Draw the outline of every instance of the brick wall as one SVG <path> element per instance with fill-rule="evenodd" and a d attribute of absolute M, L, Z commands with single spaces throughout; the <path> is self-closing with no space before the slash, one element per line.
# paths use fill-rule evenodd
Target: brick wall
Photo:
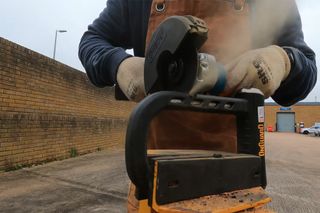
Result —
<path fill-rule="evenodd" d="M 72 150 L 82 154 L 97 150 L 123 147 L 124 136 L 127 119 L 132 109 L 133 104 L 115 101 L 113 97 L 113 89 L 108 88 L 100 89 L 96 88 L 89 83 L 85 74 L 49 58 L 4 39 L 0 37 L 0 170 L 6 169 L 20 165 L 28 165 L 41 162 L 69 157 Z"/>
<path fill-rule="evenodd" d="M 320 102 L 319 104 L 305 105 L 301 102 L 300 104 L 289 107 L 292 109 L 288 112 L 294 112 L 295 114 L 295 122 L 303 122 L 305 123 L 305 127 L 309 127 L 313 126 L 316 122 L 320 122 Z M 276 105 L 268 105 L 267 104 L 265 113 L 266 115 L 266 127 L 271 126 L 272 126 L 274 130 L 276 128 L 277 116 L 277 112 L 281 112 L 280 110 L 280 106 Z"/>

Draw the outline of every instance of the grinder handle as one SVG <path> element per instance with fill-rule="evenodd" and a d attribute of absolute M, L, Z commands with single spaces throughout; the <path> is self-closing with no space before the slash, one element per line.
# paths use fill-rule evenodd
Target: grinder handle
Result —
<path fill-rule="evenodd" d="M 162 91 L 153 94 L 144 99 L 143 101 L 138 104 L 132 113 L 127 127 L 125 153 L 127 172 L 131 180 L 137 187 L 142 194 L 147 194 L 149 177 L 152 176 L 151 172 L 152 170 L 149 165 L 147 155 L 147 140 L 148 128 L 153 118 L 163 110 L 168 108 L 179 109 L 186 109 L 192 111 L 199 111 L 211 113 L 216 112 L 230 114 L 246 114 L 248 111 L 248 104 L 247 100 L 203 95 L 198 95 L 194 97 L 188 96 L 186 93 Z"/>

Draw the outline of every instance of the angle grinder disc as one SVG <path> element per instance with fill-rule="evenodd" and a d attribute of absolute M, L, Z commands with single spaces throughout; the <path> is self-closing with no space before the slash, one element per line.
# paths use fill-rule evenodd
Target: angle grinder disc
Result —
<path fill-rule="evenodd" d="M 199 27 L 192 17 L 188 16 L 172 16 L 162 22 L 154 33 L 151 40 L 146 53 L 145 68 L 144 66 L 145 71 L 144 76 L 146 93 L 148 94 L 160 91 L 170 91 L 189 92 L 195 80 L 197 72 L 198 56 L 198 50 L 207 39 L 207 33 L 196 33 L 195 28 Z"/>

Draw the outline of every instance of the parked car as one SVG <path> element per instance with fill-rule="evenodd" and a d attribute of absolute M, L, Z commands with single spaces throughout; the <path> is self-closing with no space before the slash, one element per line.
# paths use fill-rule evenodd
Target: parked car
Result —
<path fill-rule="evenodd" d="M 304 134 L 316 134 L 317 131 L 317 135 L 319 130 L 320 132 L 320 126 L 313 126 L 309 128 L 302 128 L 300 132 Z"/>

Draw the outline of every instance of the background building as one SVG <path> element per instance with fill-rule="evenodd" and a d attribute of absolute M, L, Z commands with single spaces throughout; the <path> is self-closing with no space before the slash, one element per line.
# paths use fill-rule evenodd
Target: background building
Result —
<path fill-rule="evenodd" d="M 266 103 L 265 111 L 266 121 L 266 128 L 271 127 L 274 131 L 285 132 L 292 132 L 296 131 L 296 124 L 302 122 L 303 122 L 305 127 L 311 127 L 316 123 L 320 123 L 320 102 L 302 102 L 290 107 L 282 107 L 274 103 Z"/>

